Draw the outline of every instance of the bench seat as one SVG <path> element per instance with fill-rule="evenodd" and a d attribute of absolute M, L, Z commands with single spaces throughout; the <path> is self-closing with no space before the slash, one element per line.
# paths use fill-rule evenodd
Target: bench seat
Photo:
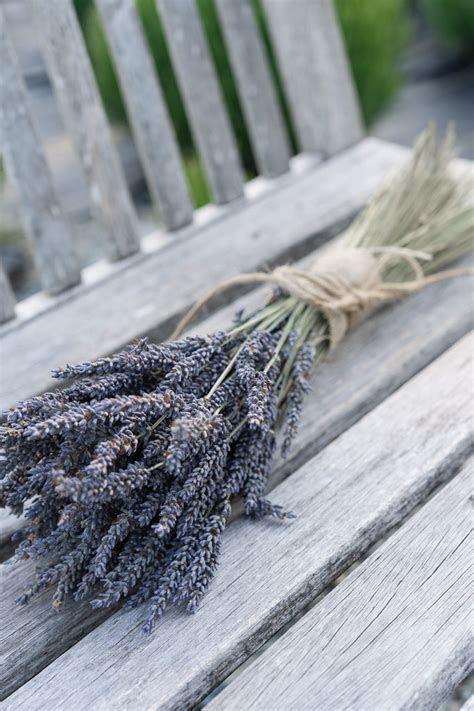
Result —
<path fill-rule="evenodd" d="M 71 708 L 164 709 L 192 708 L 215 689 L 211 709 L 251 708 L 252 678 L 263 687 L 289 658 L 285 640 L 295 645 L 310 630 L 316 650 L 331 634 L 332 619 L 337 620 L 337 600 L 349 598 L 344 609 L 355 611 L 351 627 L 343 634 L 348 646 L 371 622 L 371 607 L 364 601 L 373 587 L 373 608 L 382 610 L 385 620 L 392 614 L 389 591 L 400 583 L 396 573 L 378 588 L 371 568 L 390 573 L 392 557 L 419 528 L 427 531 L 419 550 L 421 570 L 407 576 L 406 604 L 417 611 L 415 633 L 423 649 L 435 648 L 434 624 L 442 627 L 445 638 L 425 675 L 411 673 L 412 659 L 405 649 L 412 622 L 407 618 L 406 639 L 394 630 L 387 643 L 387 674 L 395 679 L 385 709 L 403 708 L 397 690 L 410 680 L 410 698 L 420 699 L 418 708 L 427 708 L 422 699 L 439 702 L 467 675 L 468 627 L 460 621 L 467 610 L 462 569 L 468 550 L 466 541 L 460 542 L 459 565 L 450 564 L 431 579 L 442 561 L 432 550 L 428 533 L 454 495 L 462 510 L 466 482 L 463 467 L 468 458 L 472 432 L 469 375 L 472 352 L 472 313 L 465 306 L 466 283 L 460 279 L 434 285 L 402 302 L 390 305 L 360 325 L 317 371 L 302 419 L 302 428 L 289 461 L 276 461 L 271 487 L 275 501 L 299 513 L 294 523 L 280 525 L 239 519 L 231 524 L 224 540 L 221 568 L 209 593 L 195 616 L 169 612 L 149 639 L 141 634 L 142 611 L 93 611 L 85 604 L 69 604 L 57 614 L 45 594 L 22 609 L 12 603 L 32 575 L 28 565 L 2 566 L 2 671 L 0 679 L 6 707 L 13 709 Z M 276 229 L 275 261 L 284 253 L 300 258 L 303 267 L 317 256 L 313 248 L 335 233 L 369 196 L 389 163 L 402 161 L 405 151 L 371 140 L 316 168 L 256 200 L 251 221 L 236 211 L 201 229 L 200 244 L 239 225 L 243 256 L 253 227 L 260 230 L 267 250 Z M 285 684 L 284 679 L 254 702 L 256 708 L 302 708 L 298 689 L 309 691 L 307 699 L 321 699 L 320 707 L 365 709 L 377 687 L 360 688 L 357 671 L 351 686 L 351 655 L 338 657 L 335 646 L 322 674 L 316 661 L 307 667 L 305 681 Z M 161 334 L 210 279 L 203 260 L 204 278 L 166 300 L 164 285 L 156 287 L 159 309 L 152 308 L 152 286 L 144 285 L 143 301 L 151 306 L 140 333 Z M 377 176 L 347 205 L 356 168 L 341 178 L 327 210 L 321 197 L 331 192 L 324 176 L 359 153 L 377 168 Z M 140 289 L 133 287 L 133 270 L 145 268 L 150 281 L 176 249 L 185 259 L 186 237 L 158 253 L 125 268 L 123 283 L 130 286 L 134 308 L 139 304 Z M 86 292 L 70 296 L 56 306 L 8 327 L 7 339 L 32 338 L 39 319 L 63 319 L 68 307 L 88 297 Z M 192 330 L 209 331 L 226 325 L 237 308 L 251 308 L 266 297 L 261 287 L 220 307 Z M 292 241 L 279 232 L 277 216 L 262 210 L 284 197 L 299 202 L 303 225 L 294 225 Z M 66 320 L 62 329 L 71 329 L 71 338 L 64 341 L 65 353 L 50 352 L 41 344 L 42 365 L 86 357 L 87 342 L 73 338 L 73 325 Z M 314 605 L 317 596 L 337 581 L 339 575 L 401 523 L 401 529 L 331 594 Z M 437 593 L 439 578 L 454 588 L 448 604 L 434 606 L 433 618 L 424 606 Z M 381 659 L 384 647 L 362 644 L 356 670 Z M 97 346 L 97 356 L 124 344 L 129 335 L 112 330 Z M 344 697 L 323 695 L 334 668 L 344 677 Z M 460 515 L 453 518 L 452 536 L 445 544 L 455 550 L 466 520 Z M 241 675 L 238 668 L 266 642 L 270 646 L 260 660 L 253 661 Z M 37 392 L 49 385 L 38 372 L 28 386 Z M 223 277 L 240 267 L 238 253 L 234 261 L 224 262 Z M 109 307 L 126 329 L 127 320 L 115 301 Z M 102 285 L 91 284 L 90 290 L 112 288 L 113 275 Z M 404 524 L 404 519 L 419 505 L 422 511 Z M 224 691 L 219 685 L 237 669 Z M 439 488 L 434 502 L 423 502 Z M 291 629 L 280 638 L 278 634 L 287 624 Z M 310 223 L 310 210 L 321 221 Z M 287 671 L 297 675 L 297 661 Z"/>
<path fill-rule="evenodd" d="M 143 610 L 92 610 L 87 603 L 68 603 L 57 613 L 46 592 L 22 608 L 13 603 L 34 575 L 32 564 L 10 565 L 11 533 L 22 523 L 0 511 L 0 699 L 8 711 L 186 710 L 205 704 L 213 711 L 253 708 L 263 711 L 437 709 L 471 671 L 469 615 L 468 479 L 472 469 L 472 312 L 467 305 L 465 280 L 438 283 L 405 300 L 389 305 L 361 324 L 315 372 L 312 392 L 306 399 L 300 432 L 288 460 L 276 459 L 269 487 L 273 501 L 298 513 L 294 522 L 251 521 L 239 515 L 238 504 L 224 537 L 221 566 L 196 616 L 169 610 L 150 637 L 142 635 Z M 195 0 L 160 0 L 156 3 L 196 149 L 214 204 L 193 211 L 179 147 L 134 1 L 95 0 L 114 62 L 149 194 L 164 227 L 139 240 L 135 210 L 115 149 L 72 0 L 39 0 L 28 4 L 64 126 L 79 161 L 109 259 L 80 270 L 71 227 L 63 212 L 36 128 L 4 8 L 0 6 L 0 129 L 6 173 L 16 190 L 25 227 L 44 291 L 17 304 L 8 278 L 0 265 L 1 409 L 53 387 L 50 369 L 114 353 L 138 336 L 166 340 L 178 319 L 208 288 L 233 275 L 291 261 L 307 267 L 365 205 L 388 171 L 401 166 L 409 151 L 363 135 L 360 111 L 333 5 L 329 0 L 261 0 L 263 13 L 294 130 L 294 147 L 290 143 L 263 37 L 250 0 L 215 0 L 217 11 L 259 175 L 247 183 Z M 193 330 L 207 332 L 227 326 L 236 310 L 263 303 L 267 289 L 227 292 L 211 303 Z"/>

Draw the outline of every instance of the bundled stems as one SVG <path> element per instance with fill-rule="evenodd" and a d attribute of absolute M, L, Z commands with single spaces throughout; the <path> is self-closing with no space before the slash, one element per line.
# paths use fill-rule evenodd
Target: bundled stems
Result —
<path fill-rule="evenodd" d="M 66 597 L 89 598 L 93 607 L 107 607 L 125 600 L 128 607 L 148 602 L 145 630 L 149 633 L 168 605 L 181 605 L 193 613 L 207 589 L 217 567 L 221 540 L 235 495 L 243 496 L 245 513 L 254 518 L 270 516 L 284 521 L 293 515 L 265 498 L 278 431 L 284 456 L 295 438 L 313 366 L 326 354 L 334 337 L 333 312 L 297 295 L 290 289 L 277 289 L 268 303 L 246 318 L 240 317 L 229 329 L 206 336 L 186 337 L 158 346 L 141 339 L 119 354 L 54 371 L 55 378 L 73 382 L 63 389 L 32 398 L 9 411 L 1 431 L 1 504 L 26 517 L 27 523 L 19 535 L 15 560 L 30 558 L 37 563 L 36 581 L 19 599 L 24 604 L 37 592 L 51 587 L 53 605 L 59 608 Z M 434 270 L 470 249 L 474 211 L 468 203 L 468 181 L 453 176 L 447 166 L 452 154 L 450 137 L 438 148 L 432 130 L 422 136 L 408 165 L 387 185 L 341 240 L 338 250 L 369 250 L 381 273 L 382 285 L 401 283 Z M 323 284 L 331 296 L 335 280 L 324 275 L 311 283 L 317 295 Z M 360 293 L 350 283 L 347 290 L 352 299 Z"/>

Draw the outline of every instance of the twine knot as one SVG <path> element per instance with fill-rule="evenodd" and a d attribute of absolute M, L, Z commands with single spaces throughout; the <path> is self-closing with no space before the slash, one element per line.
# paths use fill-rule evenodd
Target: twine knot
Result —
<path fill-rule="evenodd" d="M 317 259 L 308 271 L 289 265 L 278 266 L 270 272 L 255 272 L 238 275 L 223 281 L 195 304 L 177 326 L 171 338 L 178 338 L 201 309 L 214 297 L 232 287 L 250 284 L 271 283 L 290 295 L 320 311 L 328 321 L 330 349 L 334 349 L 350 329 L 384 303 L 412 294 L 429 284 L 455 277 L 474 273 L 472 268 L 463 268 L 443 271 L 425 276 L 419 261 L 431 259 L 429 254 L 411 249 L 394 246 L 370 249 L 339 246 L 331 249 Z M 405 262 L 413 272 L 413 279 L 402 281 L 384 281 L 384 275 L 388 266 L 394 262 Z"/>

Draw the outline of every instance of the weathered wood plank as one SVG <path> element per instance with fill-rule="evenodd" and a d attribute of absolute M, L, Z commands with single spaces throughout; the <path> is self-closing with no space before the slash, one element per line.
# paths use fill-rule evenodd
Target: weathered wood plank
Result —
<path fill-rule="evenodd" d="M 437 709 L 472 668 L 471 592 L 472 574 L 472 549 L 469 542 L 472 529 L 472 515 L 469 500 L 474 463 L 471 457 L 462 472 L 340 585 L 273 644 L 207 705 L 208 711 L 248 709 L 285 709 L 339 711 L 365 711 L 369 709 Z"/>
<path fill-rule="evenodd" d="M 54 190 L 51 176 L 27 102 L 26 91 L 10 40 L 4 12 L 0 7 L 0 145 L 7 173 L 14 186 L 21 204 L 21 215 L 26 233 L 32 243 L 35 258 L 44 288 L 54 294 L 80 282 L 80 273 L 73 247 L 71 231 L 63 216 Z M 8 292 L 6 279 L 2 278 L 3 316 L 11 316 L 12 299 Z"/>
<path fill-rule="evenodd" d="M 139 247 L 135 214 L 98 92 L 90 62 L 71 0 L 29 0 L 38 29 L 38 36 L 65 125 L 73 141 L 89 187 L 91 199 L 97 218 L 104 224 L 109 256 L 114 260 L 127 256 L 137 251 Z"/>
<path fill-rule="evenodd" d="M 156 0 L 165 30 L 174 66 L 189 118 L 194 137 L 203 162 L 215 202 L 219 204 L 229 202 L 243 195 L 243 174 L 234 138 L 222 98 L 216 75 L 204 34 L 195 0 Z"/>
<path fill-rule="evenodd" d="M 1 328 L 5 366 L 0 379 L 0 401 L 3 408 L 53 385 L 48 372 L 57 365 L 89 359 L 115 351 L 137 336 L 146 333 L 155 338 L 163 338 L 169 330 L 169 326 L 208 287 L 231 275 L 290 258 L 297 258 L 315 247 L 329 236 L 364 204 L 387 171 L 400 163 L 407 155 L 406 149 L 368 139 L 357 146 L 310 171 L 289 181 L 283 175 L 281 187 L 248 204 L 245 209 L 233 212 L 226 218 L 199 228 L 187 228 L 175 233 L 173 244 L 152 254 L 139 255 L 101 281 L 56 301 L 53 307 L 24 322 L 18 320 Z M 20 362 L 17 357 L 18 352 L 24 354 Z"/>
<path fill-rule="evenodd" d="M 111 47 L 137 146 L 151 195 L 158 207 L 165 227 L 172 230 L 191 222 L 193 210 L 189 196 L 175 137 L 139 18 L 134 3 L 129 0 L 98 0 L 97 5 L 101 14 Z"/>
<path fill-rule="evenodd" d="M 287 621 L 347 566 L 427 495 L 436 485 L 450 477 L 466 456 L 472 437 L 470 394 L 465 386 L 471 367 L 472 339 L 468 336 L 396 392 L 283 483 L 273 493 L 274 500 L 297 512 L 299 517 L 288 526 L 238 519 L 225 535 L 219 577 L 194 618 L 173 611 L 162 620 L 157 633 L 148 637 L 140 635 L 143 611 L 118 612 L 9 697 L 6 708 L 19 709 L 62 708 L 65 696 L 73 708 L 187 708 L 193 705 Z M 20 641 L 17 634 L 14 648 L 4 645 L 10 677 L 14 672 Z"/>
<path fill-rule="evenodd" d="M 15 604 L 15 599 L 25 591 L 25 585 L 33 583 L 33 571 L 31 567 L 25 575 L 18 575 L 18 567 L 4 563 L 0 567 L 0 607 L 4 621 L 6 614 L 16 618 L 15 629 L 5 626 L 0 621 L 0 633 L 2 668 L 0 679 L 0 699 L 4 699 L 13 687 L 9 672 L 3 662 L 14 665 L 18 670 L 14 675 L 17 679 L 14 684 L 18 685 L 31 678 L 32 673 L 41 668 L 52 659 L 51 650 L 54 650 L 54 657 L 59 655 L 84 636 L 108 616 L 103 611 L 93 610 L 88 603 L 75 604 L 70 601 L 66 603 L 67 625 L 64 625 L 65 620 L 60 620 L 57 612 L 52 608 L 50 599 L 47 604 L 36 605 L 36 615 L 23 615 L 24 608 Z M 31 665 L 31 671 L 23 664 L 22 655 L 25 651 Z M 45 654 L 44 659 L 38 658 L 34 654 Z M 35 653 L 27 651 L 28 645 Z"/>
<path fill-rule="evenodd" d="M 332 0 L 262 0 L 266 14 L 285 88 L 296 127 L 300 146 L 303 151 L 316 152 L 328 157 L 361 139 L 362 128 L 356 95 L 342 39 L 335 14 Z"/>
<path fill-rule="evenodd" d="M 15 304 L 16 300 L 7 275 L 1 263 L 0 266 L 0 324 L 9 320 L 15 316 Z"/>
<path fill-rule="evenodd" d="M 316 374 L 314 391 L 306 400 L 298 439 L 287 460 L 276 459 L 272 480 L 274 486 L 293 470 L 315 454 L 398 387 L 434 359 L 466 333 L 473 326 L 473 312 L 463 307 L 467 283 L 461 279 L 437 284 L 402 302 L 387 308 L 359 326 L 331 357 L 330 361 L 320 365 Z M 199 324 L 192 327 L 191 332 L 210 332 L 224 328 L 230 323 L 237 309 L 244 308 L 250 312 L 265 300 L 267 289 L 261 288 L 220 310 Z M 4 526 L 0 518 L 0 561 L 5 559 L 11 533 L 18 528 L 17 519 L 8 516 L 8 526 Z M 314 253 L 299 262 L 300 267 L 308 267 L 315 257 Z M 472 264 L 472 258 L 466 257 L 461 264 Z"/>
<path fill-rule="evenodd" d="M 230 60 L 235 76 L 256 160 L 260 173 L 265 176 L 274 177 L 287 171 L 290 152 L 288 137 L 283 122 L 267 60 L 255 20 L 251 0 L 218 0 L 216 4 L 229 53 Z"/>

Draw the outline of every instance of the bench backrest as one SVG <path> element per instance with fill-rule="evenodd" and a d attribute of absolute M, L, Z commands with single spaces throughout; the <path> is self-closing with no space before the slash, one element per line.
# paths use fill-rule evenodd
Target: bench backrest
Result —
<path fill-rule="evenodd" d="M 65 125 L 83 168 L 95 215 L 105 229 L 109 260 L 121 260 L 140 250 L 135 211 L 112 139 L 72 0 L 28 0 L 47 68 Z M 327 157 L 360 139 L 361 127 L 357 102 L 331 0 L 262 0 L 294 126 L 299 150 Z M 18 195 L 25 232 L 30 239 L 44 290 L 54 295 L 79 284 L 82 275 L 75 253 L 71 228 L 62 210 L 37 132 L 3 13 L 0 7 L 0 126 L 1 150 L 7 173 Z M 159 211 L 164 229 L 172 231 L 193 223 L 193 212 L 177 142 L 133 0 L 96 0 L 109 43 L 150 195 Z M 194 139 L 215 204 L 228 204 L 245 196 L 243 171 L 195 0 L 156 0 Z M 216 6 L 260 175 L 271 179 L 287 172 L 291 152 L 266 53 L 256 21 L 252 0 L 216 0 Z M 0 271 L 0 321 L 10 320 L 15 314 L 14 296 L 4 271 Z"/>

